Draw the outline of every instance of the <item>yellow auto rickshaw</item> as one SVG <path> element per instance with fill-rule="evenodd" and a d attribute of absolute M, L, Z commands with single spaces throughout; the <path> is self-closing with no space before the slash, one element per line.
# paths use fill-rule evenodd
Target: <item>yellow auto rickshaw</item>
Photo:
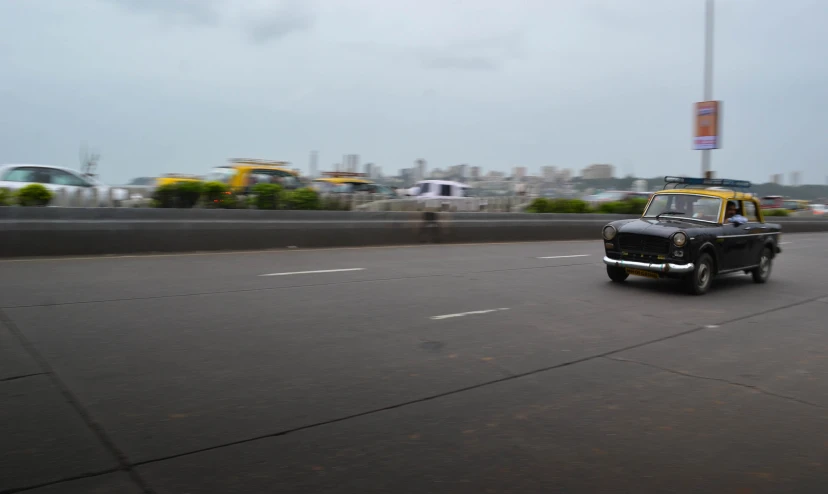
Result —
<path fill-rule="evenodd" d="M 384 195 L 392 198 L 397 196 L 394 190 L 385 185 L 379 184 L 367 178 L 366 174 L 353 172 L 322 172 L 322 177 L 312 180 L 312 187 L 321 193 L 363 193 Z"/>
<path fill-rule="evenodd" d="M 230 164 L 213 168 L 206 177 L 206 181 L 218 181 L 226 184 L 237 194 L 248 194 L 254 186 L 260 183 L 271 183 L 278 184 L 287 189 L 294 189 L 301 186 L 298 170 L 288 169 L 289 162 L 257 159 L 230 159 Z"/>

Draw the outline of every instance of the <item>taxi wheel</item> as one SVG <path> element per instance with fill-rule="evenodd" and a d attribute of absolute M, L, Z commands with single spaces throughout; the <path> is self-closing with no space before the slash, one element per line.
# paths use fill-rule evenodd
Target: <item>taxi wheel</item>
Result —
<path fill-rule="evenodd" d="M 625 269 L 613 266 L 607 266 L 607 273 L 610 279 L 614 282 L 620 283 L 624 281 L 628 278 L 629 274 L 627 273 Z"/>
<path fill-rule="evenodd" d="M 770 248 L 765 247 L 761 254 L 758 267 L 752 271 L 752 275 L 754 283 L 765 283 L 770 276 L 772 265 L 772 254 Z"/>
<path fill-rule="evenodd" d="M 700 256 L 697 261 L 693 272 L 687 277 L 688 288 L 691 294 L 700 295 L 707 293 L 712 283 L 714 272 L 714 264 L 711 256 L 705 253 Z"/>

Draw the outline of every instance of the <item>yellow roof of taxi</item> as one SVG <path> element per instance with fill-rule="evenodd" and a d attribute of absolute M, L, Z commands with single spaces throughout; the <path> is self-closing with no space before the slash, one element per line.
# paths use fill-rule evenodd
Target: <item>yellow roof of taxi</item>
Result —
<path fill-rule="evenodd" d="M 727 199 L 738 200 L 749 200 L 754 198 L 750 193 L 738 192 L 730 190 L 695 188 L 681 188 L 679 189 L 667 189 L 658 191 L 654 193 L 655 195 L 672 194 L 683 194 L 704 195 L 711 196 L 727 200 Z"/>

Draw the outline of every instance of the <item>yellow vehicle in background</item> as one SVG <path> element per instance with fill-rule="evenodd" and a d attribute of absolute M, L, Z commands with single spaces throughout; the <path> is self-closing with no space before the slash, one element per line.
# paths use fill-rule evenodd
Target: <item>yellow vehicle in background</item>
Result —
<path fill-rule="evenodd" d="M 365 174 L 352 172 L 322 172 L 323 177 L 312 180 L 312 187 L 321 193 L 360 193 L 379 194 L 387 196 L 390 198 L 396 198 L 397 194 L 393 189 L 385 185 L 379 184 L 367 178 Z"/>
<path fill-rule="evenodd" d="M 155 178 L 152 186 L 157 187 L 166 185 L 179 183 L 186 182 L 198 182 L 203 181 L 201 177 L 195 175 L 172 173 L 168 173 Z"/>
<path fill-rule="evenodd" d="M 805 200 L 801 200 L 785 199 L 783 202 L 783 208 L 791 212 L 805 211 L 809 209 L 810 201 Z"/>
<path fill-rule="evenodd" d="M 204 179 L 208 181 L 217 181 L 229 185 L 232 191 L 238 194 L 247 195 L 256 184 L 263 183 L 271 183 L 278 184 L 287 189 L 299 188 L 302 184 L 298 170 L 288 168 L 289 162 L 257 159 L 230 159 L 230 164 L 213 168 Z"/>

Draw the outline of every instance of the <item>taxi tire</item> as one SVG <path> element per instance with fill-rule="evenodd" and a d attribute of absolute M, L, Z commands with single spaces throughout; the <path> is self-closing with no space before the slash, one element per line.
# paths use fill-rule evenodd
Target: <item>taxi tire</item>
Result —
<path fill-rule="evenodd" d="M 694 295 L 702 295 L 708 292 L 712 284 L 714 273 L 714 264 L 713 259 L 708 253 L 704 253 L 698 258 L 693 272 L 689 274 L 686 280 L 688 291 Z"/>
<path fill-rule="evenodd" d="M 753 269 L 751 273 L 754 282 L 760 284 L 765 283 L 770 276 L 772 269 L 772 264 L 773 256 L 770 247 L 765 247 L 763 250 L 759 260 L 759 266 Z"/>
<path fill-rule="evenodd" d="M 629 275 L 625 269 L 613 266 L 607 266 L 607 273 L 610 279 L 614 282 L 619 283 L 623 282 L 627 279 Z"/>

